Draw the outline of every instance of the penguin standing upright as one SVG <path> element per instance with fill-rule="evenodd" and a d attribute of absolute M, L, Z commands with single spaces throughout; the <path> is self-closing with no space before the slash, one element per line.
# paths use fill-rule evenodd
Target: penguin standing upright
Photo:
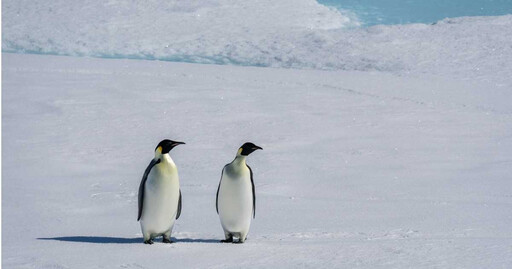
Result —
<path fill-rule="evenodd" d="M 255 209 L 256 203 L 255 190 L 252 170 L 246 163 L 246 157 L 254 151 L 262 148 L 252 143 L 248 142 L 240 147 L 234 160 L 230 163 L 224 166 L 217 192 L 216 201 L 216 207 L 225 235 L 225 239 L 220 242 L 234 242 L 234 238 L 238 238 L 237 243 L 244 243 L 246 239 L 251 223 L 251 217 L 255 218 Z"/>
<path fill-rule="evenodd" d="M 138 221 L 140 220 L 141 229 L 143 234 L 145 244 L 153 244 L 153 239 L 158 236 L 163 236 L 163 243 L 172 243 L 171 238 L 171 233 L 176 219 L 178 219 L 181 213 L 182 201 L 177 167 L 168 153 L 176 146 L 184 143 L 165 139 L 158 144 L 155 150 L 155 157 L 151 161 L 145 171 L 139 188 L 138 199 Z"/>

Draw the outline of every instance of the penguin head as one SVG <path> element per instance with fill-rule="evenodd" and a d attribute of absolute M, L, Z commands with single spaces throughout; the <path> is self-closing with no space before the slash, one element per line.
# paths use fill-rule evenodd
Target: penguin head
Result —
<path fill-rule="evenodd" d="M 155 149 L 155 154 L 159 154 L 164 155 L 162 154 L 167 154 L 176 146 L 181 144 L 185 144 L 184 142 L 180 142 L 174 141 L 168 139 L 164 139 L 159 143 Z"/>
<path fill-rule="evenodd" d="M 262 149 L 262 148 L 250 142 L 246 142 L 240 147 L 237 153 L 237 156 L 247 156 L 256 150 L 260 149 L 261 151 Z"/>

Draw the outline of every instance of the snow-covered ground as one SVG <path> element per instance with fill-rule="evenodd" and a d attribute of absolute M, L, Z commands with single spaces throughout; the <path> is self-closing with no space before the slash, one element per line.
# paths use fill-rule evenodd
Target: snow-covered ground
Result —
<path fill-rule="evenodd" d="M 247 1 L 225 0 L 194 0 L 186 1 L 2 0 L 2 161 L 2 265 L 6 268 L 452 268 L 512 268 L 512 16 L 448 18 L 433 24 L 357 27 L 365 23 L 353 13 L 324 6 L 313 0 Z M 157 143 L 166 137 L 188 143 L 171 151 L 180 171 L 184 208 L 173 235 L 179 243 L 143 245 L 137 218 L 137 187 Z M 248 140 L 265 148 L 248 157 L 256 177 L 257 213 L 245 245 L 220 244 L 223 234 L 215 209 L 215 194 L 223 165 L 232 160 L 238 147 Z M 204 65 L 196 63 L 212 63 L 229 65 Z M 139 59 L 102 59 L 86 57 Z"/>
<path fill-rule="evenodd" d="M 9 54 L 4 52 L 2 66 L 3 126 L 2 201 L 3 268 L 448 268 L 510 268 L 512 263 L 512 105 L 510 63 L 501 62 L 509 54 L 477 60 L 502 72 L 500 84 L 494 78 L 499 77 L 492 69 L 485 69 L 479 77 L 465 65 L 449 74 L 421 74 L 345 71 L 325 71 L 206 65 L 152 61 L 103 59 Z M 180 171 L 184 208 L 175 228 L 176 244 L 143 245 L 137 221 L 137 189 L 144 169 L 152 157 L 155 145 L 164 137 L 184 141 L 188 144 L 171 151 Z M 255 174 L 257 212 L 247 241 L 244 245 L 220 244 L 222 230 L 215 211 L 215 194 L 222 166 L 232 160 L 238 146 L 251 140 L 265 149 L 248 157 Z M 478 46 L 470 41 L 458 44 L 465 48 Z M 510 22 L 509 16 L 489 20 Z M 510 44 L 500 44 L 504 52 L 510 51 Z M 458 55 L 462 63 L 471 58 Z"/>

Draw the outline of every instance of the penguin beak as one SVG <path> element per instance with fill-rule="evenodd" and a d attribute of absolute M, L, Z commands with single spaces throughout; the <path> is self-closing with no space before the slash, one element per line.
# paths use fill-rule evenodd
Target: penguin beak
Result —
<path fill-rule="evenodd" d="M 176 142 L 173 142 L 172 146 L 174 147 L 181 144 L 187 144 L 184 142 L 180 142 L 174 141 Z"/>
<path fill-rule="evenodd" d="M 262 150 L 264 149 L 258 146 L 256 146 L 252 149 L 255 150 L 259 150 L 257 149 Z"/>

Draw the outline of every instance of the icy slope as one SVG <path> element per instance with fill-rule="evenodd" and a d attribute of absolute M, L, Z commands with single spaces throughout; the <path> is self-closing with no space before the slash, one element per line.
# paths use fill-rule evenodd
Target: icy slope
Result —
<path fill-rule="evenodd" d="M 504 75 L 512 73 L 512 15 L 497 17 L 471 17 L 443 20 L 434 25 L 417 24 L 394 26 L 376 26 L 364 29 L 349 29 L 358 25 L 357 18 L 319 4 L 313 0 L 247 1 L 224 0 L 220 1 L 127 1 L 29 1 L 7 0 L 2 3 L 3 26 L 3 52 L 31 53 L 123 58 L 154 59 L 174 61 L 280 67 L 355 70 L 381 70 L 402 74 L 431 74 L 456 76 L 465 79 L 484 76 L 497 84 L 512 85 L 510 77 Z"/>
<path fill-rule="evenodd" d="M 319 3 L 343 9 L 347 9 L 355 13 L 363 25 L 394 24 L 425 23 L 429 24 L 446 18 L 450 18 L 466 16 L 492 16 L 512 14 L 512 0 L 452 0 L 448 1 L 444 0 L 431 0 L 427 1 L 419 0 L 390 0 L 386 1 L 378 0 L 318 0 Z"/>
<path fill-rule="evenodd" d="M 57 1 L 4 1 L 3 6 L 4 50 L 11 51 L 107 57 L 126 57 L 204 62 L 242 62 L 249 65 L 258 64 L 258 59 L 249 59 L 262 53 L 260 46 L 284 46 L 277 38 L 281 35 L 297 31 L 341 28 L 358 24 L 336 10 L 319 4 L 315 0 L 253 1 L 238 1 L 232 0 L 208 1 L 168 1 L 154 0 L 142 2 L 138 1 L 73 1 L 59 0 Z"/>
<path fill-rule="evenodd" d="M 512 195 L 512 135 L 511 95 L 504 93 L 492 83 L 463 82 L 432 76 L 417 78 L 365 72 L 336 72 L 186 64 L 162 62 L 3 54 L 3 172 L 2 261 L 5 268 L 442 268 L 510 268 L 512 264 Z M 180 170 L 184 206 L 174 234 L 179 243 L 143 245 L 137 219 L 136 193 L 141 175 L 152 155 L 155 144 L 164 137 L 184 140 L 188 144 L 171 152 Z M 222 166 L 232 159 L 238 146 L 249 139 L 265 148 L 247 160 L 254 171 L 258 201 L 257 213 L 245 245 L 219 244 L 222 232 L 215 210 L 215 193 Z"/>

